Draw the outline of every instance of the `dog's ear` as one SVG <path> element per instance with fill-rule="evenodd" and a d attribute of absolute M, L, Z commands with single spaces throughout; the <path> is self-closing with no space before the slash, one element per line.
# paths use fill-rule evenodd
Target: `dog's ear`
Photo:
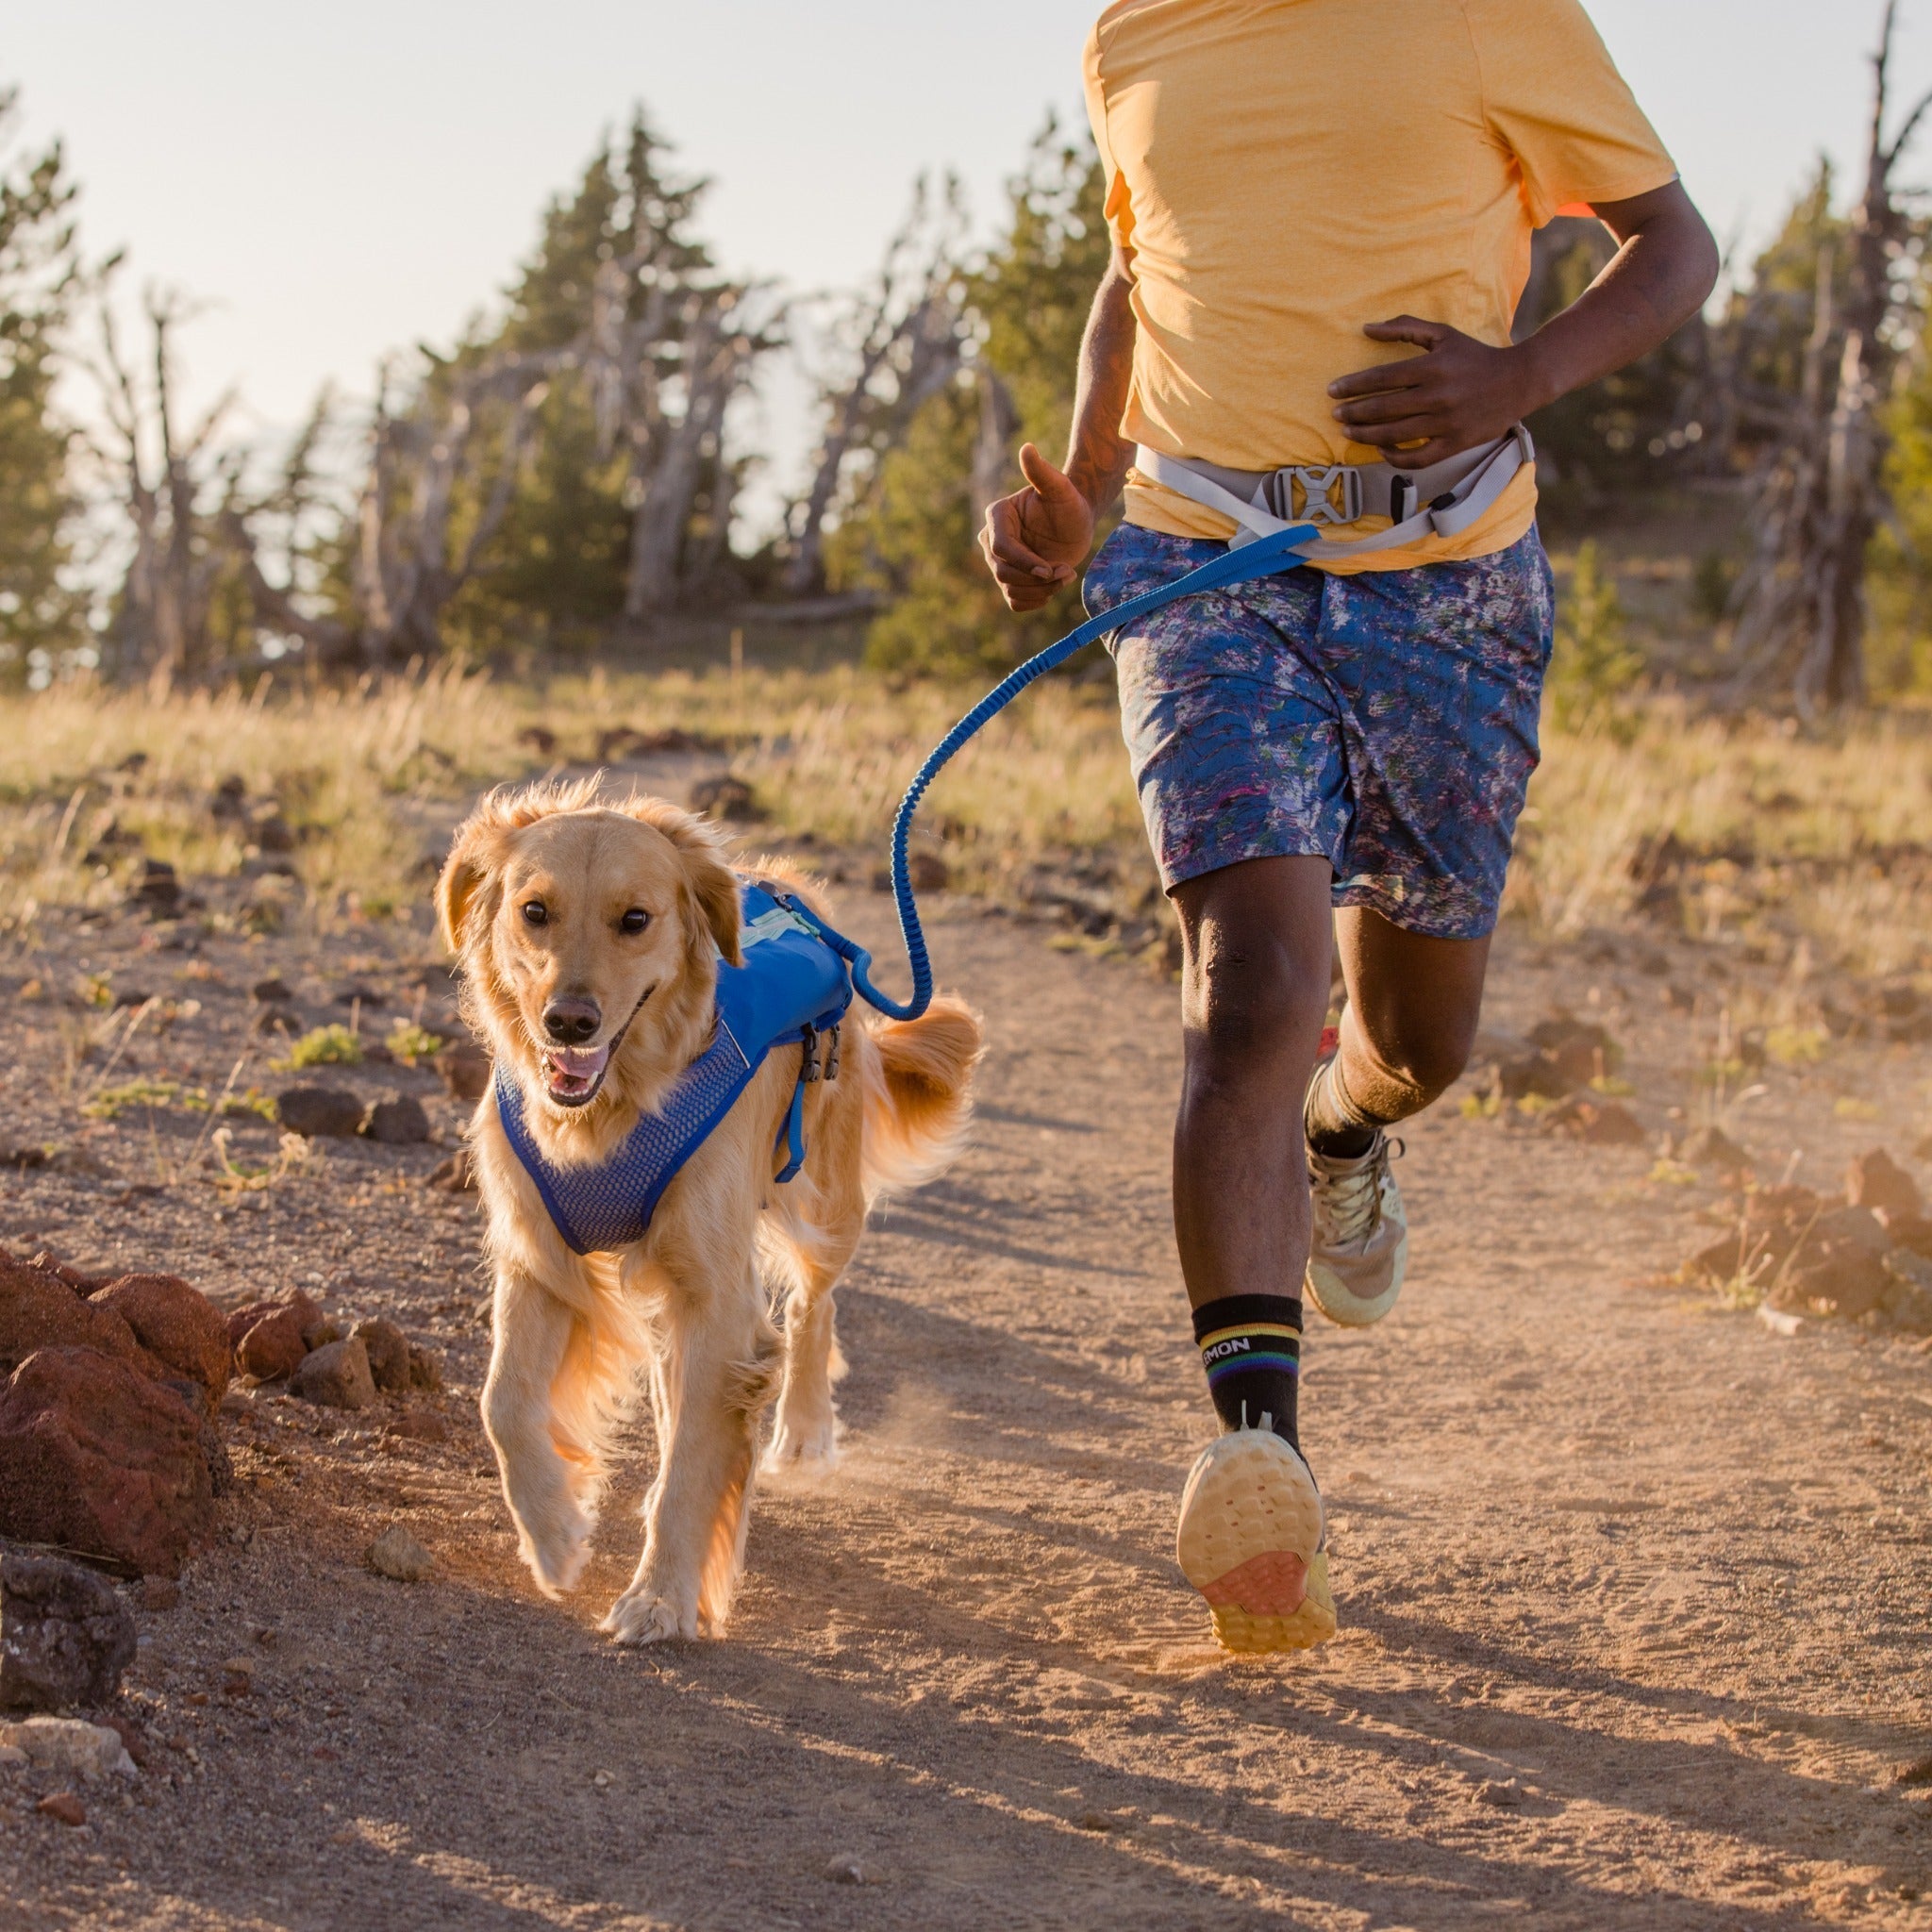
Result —
<path fill-rule="evenodd" d="M 738 877 L 725 863 L 709 841 L 682 849 L 681 854 L 697 910 L 724 960 L 735 967 L 742 964 L 740 943 L 741 905 Z"/>
<path fill-rule="evenodd" d="M 697 929 L 708 933 L 727 964 L 741 966 L 739 882 L 726 860 L 724 841 L 709 821 L 659 799 L 634 795 L 617 808 L 657 830 L 678 849 Z"/>
<path fill-rule="evenodd" d="M 487 802 L 458 830 L 437 883 L 436 903 L 441 936 L 446 950 L 460 956 L 471 942 L 473 917 L 481 910 L 486 920 L 492 915 L 505 826 L 498 812 Z"/>

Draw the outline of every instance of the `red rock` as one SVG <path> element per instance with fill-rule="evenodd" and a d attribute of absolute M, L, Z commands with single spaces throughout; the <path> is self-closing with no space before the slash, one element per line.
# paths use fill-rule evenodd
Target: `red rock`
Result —
<path fill-rule="evenodd" d="M 180 1587 L 172 1580 L 162 1577 L 148 1577 L 141 1587 L 140 1601 L 142 1608 L 151 1612 L 168 1612 L 177 1607 L 180 1602 Z"/>
<path fill-rule="evenodd" d="M 366 1348 L 361 1341 L 354 1338 L 325 1344 L 308 1355 L 291 1381 L 291 1393 L 322 1406 L 349 1410 L 366 1408 L 376 1397 Z"/>
<path fill-rule="evenodd" d="M 1848 1246 L 1838 1250 L 1824 1259 L 1795 1271 L 1773 1300 L 1777 1307 L 1795 1312 L 1820 1312 L 1854 1320 L 1884 1302 L 1892 1281 L 1881 1259 L 1870 1252 Z"/>
<path fill-rule="evenodd" d="M 149 1761 L 149 1752 L 145 1731 L 132 1719 L 122 1715 L 108 1714 L 100 1721 L 120 1737 L 131 1761 L 140 1769 L 145 1769 Z"/>
<path fill-rule="evenodd" d="M 1868 1208 L 1892 1216 L 1918 1216 L 1923 1206 L 1920 1191 L 1914 1178 L 1881 1147 L 1855 1158 L 1846 1173 L 1845 1200 L 1852 1206 Z"/>
<path fill-rule="evenodd" d="M 40 1800 L 35 1808 L 38 1812 L 70 1827 L 79 1828 L 87 1824 L 86 1808 L 77 1795 L 70 1790 L 48 1795 Z"/>
<path fill-rule="evenodd" d="M 125 1361 L 87 1348 L 59 1346 L 39 1349 L 14 1370 L 0 1394 L 0 1534 L 114 1557 L 147 1574 L 176 1575 L 188 1555 L 211 1540 L 214 1528 L 213 1481 L 201 1441 L 205 1424 L 185 1404 Z"/>
<path fill-rule="evenodd" d="M 375 1318 L 358 1323 L 352 1332 L 353 1338 L 361 1341 L 367 1353 L 371 1374 L 376 1390 L 389 1392 L 406 1392 L 411 1385 L 410 1361 L 410 1344 L 401 1329 L 386 1319 Z"/>
<path fill-rule="evenodd" d="M 230 1350 L 225 1323 L 214 1305 L 184 1280 L 169 1274 L 140 1274 L 123 1276 L 88 1297 L 93 1307 L 106 1308 L 125 1321 L 139 1341 L 169 1370 L 205 1389 L 210 1414 L 227 1387 L 230 1372 Z"/>
<path fill-rule="evenodd" d="M 27 1264 L 58 1277 L 76 1292 L 85 1295 L 105 1283 L 109 1277 L 103 1275 L 92 1275 L 70 1264 L 61 1261 L 50 1251 L 43 1250 L 36 1254 Z"/>
<path fill-rule="evenodd" d="M 134 1367 L 143 1374 L 157 1373 L 159 1365 L 142 1348 L 126 1321 L 118 1313 L 85 1301 L 58 1277 L 31 1264 L 0 1267 L 0 1374 L 9 1373 L 36 1350 L 46 1347 L 92 1348 Z"/>
<path fill-rule="evenodd" d="M 254 1323 L 243 1336 L 235 1351 L 237 1363 L 242 1372 L 258 1380 L 279 1379 L 293 1374 L 307 1355 L 297 1311 L 284 1307 L 273 1309 Z"/>
<path fill-rule="evenodd" d="M 285 1309 L 292 1310 L 297 1317 L 298 1332 L 323 1321 L 322 1310 L 305 1291 L 296 1289 L 282 1296 L 257 1300 L 236 1309 L 227 1317 L 227 1332 L 231 1347 L 238 1346 L 254 1324 L 269 1314 Z"/>
<path fill-rule="evenodd" d="M 431 1391 L 440 1391 L 444 1385 L 439 1357 L 431 1351 L 412 1342 L 409 1346 L 410 1381 L 413 1387 Z"/>

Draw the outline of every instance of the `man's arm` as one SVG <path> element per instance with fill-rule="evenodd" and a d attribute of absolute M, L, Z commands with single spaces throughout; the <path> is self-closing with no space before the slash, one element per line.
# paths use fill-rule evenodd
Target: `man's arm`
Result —
<path fill-rule="evenodd" d="M 1073 577 L 1091 547 L 1096 515 L 1119 493 L 1133 458 L 1133 447 L 1118 434 L 1130 381 L 1136 329 L 1131 305 L 1132 277 L 1117 243 L 1091 307 L 1082 343 L 1074 417 L 1065 471 L 1058 470 L 1029 442 L 1019 453 L 1025 488 L 989 506 L 980 540 L 982 551 L 1009 608 L 1022 613 L 1039 608 Z"/>
<path fill-rule="evenodd" d="M 1414 343 L 1426 353 L 1344 376 L 1329 386 L 1336 419 L 1355 441 L 1378 448 L 1397 469 L 1418 469 L 1493 440 L 1524 415 L 1635 360 L 1659 344 L 1701 308 L 1715 284 L 1720 258 L 1708 229 L 1680 184 L 1675 182 L 1641 196 L 1592 208 L 1622 246 L 1584 295 L 1519 345 L 1493 348 L 1441 324 L 1403 316 L 1363 329 L 1371 340 Z"/>

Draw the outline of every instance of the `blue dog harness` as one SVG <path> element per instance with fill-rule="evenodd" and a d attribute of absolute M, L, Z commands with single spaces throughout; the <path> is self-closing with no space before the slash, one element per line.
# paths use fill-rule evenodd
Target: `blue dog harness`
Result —
<path fill-rule="evenodd" d="M 803 1043 L 801 1074 L 777 1143 L 787 1157 L 775 1178 L 782 1184 L 797 1174 L 805 1157 L 803 1112 L 806 1084 L 838 1074 L 838 1029 L 854 995 L 847 961 L 863 952 L 825 927 L 791 894 L 741 881 L 741 967 L 719 961 L 713 1043 L 681 1075 L 658 1113 L 644 1116 L 610 1159 L 596 1167 L 560 1167 L 544 1158 L 528 1130 L 521 1087 L 500 1067 L 494 1079 L 498 1112 L 509 1143 L 534 1182 L 564 1242 L 578 1254 L 613 1251 L 643 1239 L 666 1187 L 740 1097 L 774 1046 Z M 828 1041 L 822 1074 L 818 1042 L 823 1034 Z"/>

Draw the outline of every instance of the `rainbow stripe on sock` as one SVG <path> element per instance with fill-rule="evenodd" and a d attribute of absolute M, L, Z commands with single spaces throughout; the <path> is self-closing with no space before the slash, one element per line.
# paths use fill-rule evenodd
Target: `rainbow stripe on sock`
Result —
<path fill-rule="evenodd" d="M 1298 1375 L 1301 1329 L 1274 1322 L 1253 1322 L 1223 1327 L 1198 1339 L 1203 1363 L 1211 1388 L 1232 1374 L 1260 1368 Z"/>

